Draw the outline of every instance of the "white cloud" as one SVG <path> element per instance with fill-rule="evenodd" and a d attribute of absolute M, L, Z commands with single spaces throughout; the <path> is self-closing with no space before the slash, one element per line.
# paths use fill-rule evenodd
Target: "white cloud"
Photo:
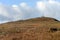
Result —
<path fill-rule="evenodd" d="M 18 6 L 16 5 L 12 5 L 12 9 L 18 12 L 20 12 L 20 10 Z"/>
<path fill-rule="evenodd" d="M 22 7 L 27 7 L 27 4 L 24 2 L 19 5 Z"/>
<path fill-rule="evenodd" d="M 45 2 L 40 1 L 41 2 L 37 2 L 37 8 L 43 11 L 43 9 L 44 11 L 46 7 L 44 3 Z"/>
<path fill-rule="evenodd" d="M 5 6 L 1 4 L 0 5 L 0 15 L 8 16 L 8 13 Z"/>
<path fill-rule="evenodd" d="M 43 6 L 41 8 L 41 1 L 36 3 L 39 3 L 36 5 L 40 5 L 38 6 L 38 10 L 40 7 L 40 12 L 43 13 L 44 16 L 47 17 L 52 17 L 58 19 L 58 17 L 60 14 L 59 10 L 60 10 L 59 6 L 60 8 L 60 3 L 56 1 L 52 0 L 50 0 L 48 1 L 43 2 L 42 0 L 42 4 Z M 42 9 L 46 9 L 42 11 L 41 12 Z"/>
<path fill-rule="evenodd" d="M 44 16 L 47 17 L 52 17 L 57 19 L 60 20 L 60 3 L 54 0 L 47 0 L 45 1 L 40 1 L 38 2 L 37 0 L 36 5 L 37 6 L 33 7 L 28 6 L 28 4 L 24 2 L 19 4 L 20 5 L 15 5 L 9 6 L 11 7 L 1 4 L 0 5 L 0 23 L 4 23 L 5 22 L 19 20 L 31 18 Z"/>

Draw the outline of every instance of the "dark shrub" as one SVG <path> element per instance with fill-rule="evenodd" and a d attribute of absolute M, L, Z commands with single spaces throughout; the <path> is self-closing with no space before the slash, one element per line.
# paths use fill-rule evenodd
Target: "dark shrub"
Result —
<path fill-rule="evenodd" d="M 50 28 L 51 33 L 52 32 L 55 32 L 59 30 L 56 28 Z"/>

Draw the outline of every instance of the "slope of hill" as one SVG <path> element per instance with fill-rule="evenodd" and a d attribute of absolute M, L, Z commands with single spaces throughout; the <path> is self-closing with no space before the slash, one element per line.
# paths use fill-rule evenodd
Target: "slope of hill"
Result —
<path fill-rule="evenodd" d="M 18 21 L 14 22 L 10 22 L 2 24 L 0 24 L 0 40 L 60 40 L 60 22 L 57 20 L 53 18 L 43 17 L 39 18 L 33 18 L 31 19 Z"/>

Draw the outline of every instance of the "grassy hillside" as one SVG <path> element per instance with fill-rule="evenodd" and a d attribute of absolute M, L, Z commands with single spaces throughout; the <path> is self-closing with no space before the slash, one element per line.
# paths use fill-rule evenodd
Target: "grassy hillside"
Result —
<path fill-rule="evenodd" d="M 51 18 L 45 17 L 41 17 L 43 18 L 33 18 L 31 19 L 18 21 L 5 23 L 4 24 L 0 24 L 0 40 L 60 40 L 60 22 L 58 20 Z"/>

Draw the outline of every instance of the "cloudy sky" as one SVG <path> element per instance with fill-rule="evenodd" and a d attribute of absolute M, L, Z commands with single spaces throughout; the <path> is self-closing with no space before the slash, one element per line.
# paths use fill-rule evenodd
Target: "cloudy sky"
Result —
<path fill-rule="evenodd" d="M 60 0 L 0 0 L 0 23 L 2 23 L 10 21 L 20 20 L 32 18 L 45 16 L 46 17 L 50 17 L 54 18 L 58 20 L 60 20 Z"/>

